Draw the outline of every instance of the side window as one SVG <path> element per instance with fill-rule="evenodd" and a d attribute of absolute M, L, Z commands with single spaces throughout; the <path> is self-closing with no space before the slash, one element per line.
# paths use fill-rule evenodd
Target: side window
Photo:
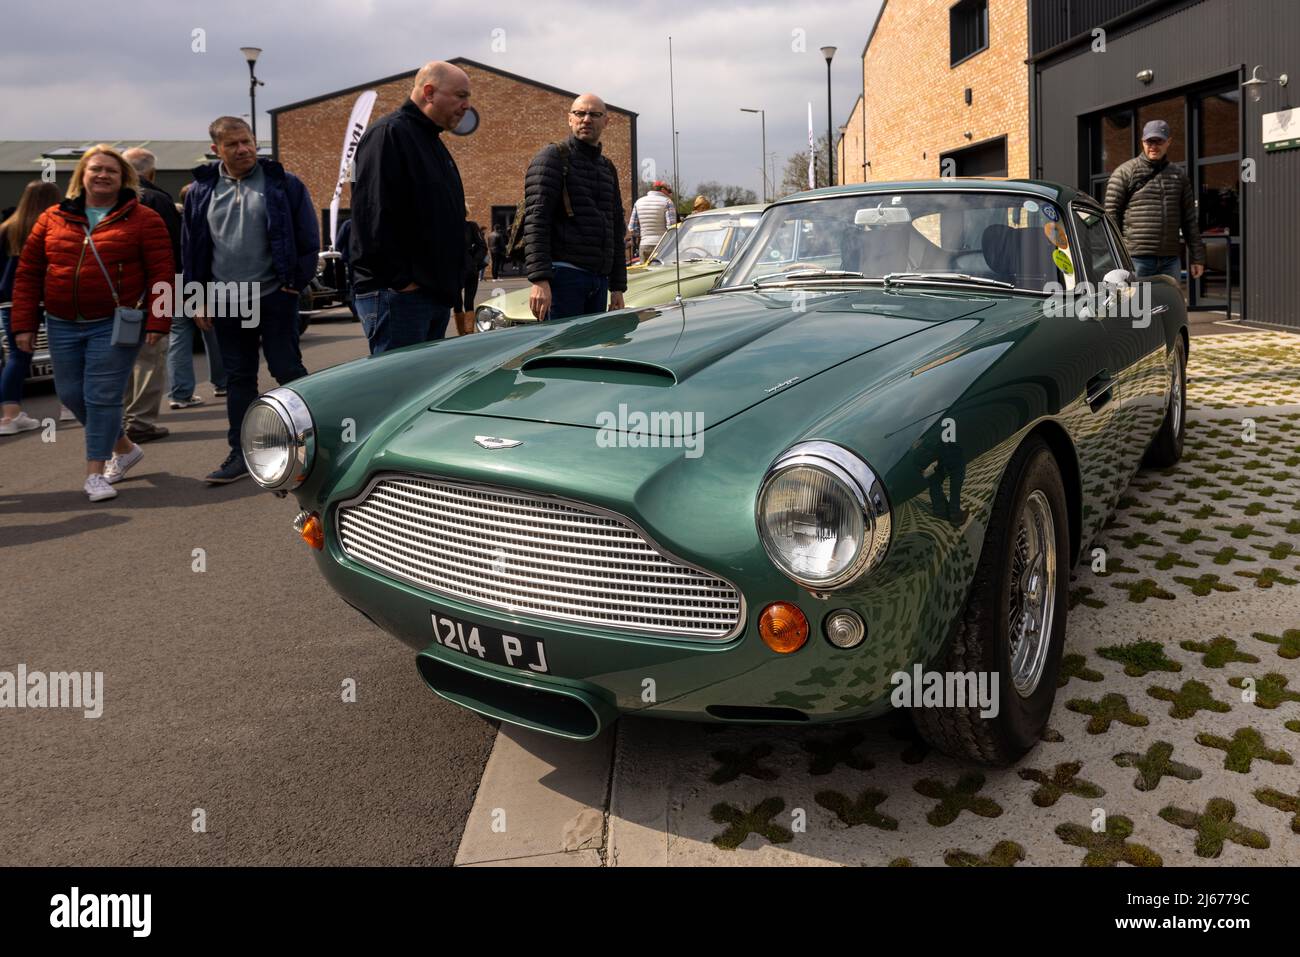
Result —
<path fill-rule="evenodd" d="M 800 221 L 796 219 L 784 221 L 768 242 L 768 247 L 761 260 L 771 263 L 788 262 L 793 261 L 794 255 L 794 240 Z"/>
<path fill-rule="evenodd" d="M 1120 261 L 1119 266 L 1134 274 L 1134 267 L 1130 255 L 1119 231 L 1113 219 L 1107 214 L 1105 226 L 1107 234 L 1111 241 L 1112 247 L 1116 252 Z"/>
<path fill-rule="evenodd" d="M 1081 259 L 1086 265 L 1089 279 L 1094 282 L 1100 281 L 1110 271 L 1120 267 L 1106 234 L 1107 225 L 1103 215 L 1087 208 L 1074 207 L 1077 236 L 1082 248 L 1077 252 L 1076 261 Z"/>

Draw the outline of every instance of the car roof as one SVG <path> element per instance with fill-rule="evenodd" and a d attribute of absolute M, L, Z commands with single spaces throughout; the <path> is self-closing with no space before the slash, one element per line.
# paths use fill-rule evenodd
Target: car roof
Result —
<path fill-rule="evenodd" d="M 772 204 L 841 196 L 868 195 L 913 191 L 1012 191 L 1039 196 L 1064 205 L 1077 198 L 1095 204 L 1091 197 L 1066 185 L 1051 181 L 1027 179 L 989 179 L 954 177 L 936 179 L 858 183 L 802 191 L 776 201 Z"/>
<path fill-rule="evenodd" d="M 750 204 L 716 208 L 691 213 L 690 216 L 732 215 L 739 213 L 760 212 L 767 208 L 767 204 Z"/>

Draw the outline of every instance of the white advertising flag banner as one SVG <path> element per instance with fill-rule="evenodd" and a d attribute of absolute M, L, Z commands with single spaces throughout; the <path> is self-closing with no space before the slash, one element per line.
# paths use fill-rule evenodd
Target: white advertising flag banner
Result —
<path fill-rule="evenodd" d="M 808 145 L 809 149 L 808 170 L 808 181 L 809 189 L 816 189 L 815 176 L 815 145 L 813 126 L 813 115 L 811 101 L 808 104 Z"/>
<path fill-rule="evenodd" d="M 338 178 L 330 206 L 330 225 L 329 248 L 334 249 L 336 239 L 338 214 L 343 186 L 348 181 L 353 160 L 360 140 L 367 126 L 377 95 L 374 90 L 367 90 L 358 97 L 353 107 L 345 134 Z"/>

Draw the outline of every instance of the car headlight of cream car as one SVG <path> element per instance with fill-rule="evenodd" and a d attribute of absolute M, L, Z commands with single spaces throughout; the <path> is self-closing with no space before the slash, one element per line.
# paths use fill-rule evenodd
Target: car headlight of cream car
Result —
<path fill-rule="evenodd" d="M 516 324 L 509 319 L 499 310 L 487 304 L 482 304 L 475 309 L 475 319 L 476 331 L 484 332 L 508 327 Z"/>
<path fill-rule="evenodd" d="M 305 479 L 311 468 L 315 453 L 315 428 L 310 412 L 301 398 L 292 390 L 282 387 L 262 395 L 251 404 L 241 424 L 241 443 L 243 455 L 251 476 L 262 487 L 278 491 L 296 487 Z"/>

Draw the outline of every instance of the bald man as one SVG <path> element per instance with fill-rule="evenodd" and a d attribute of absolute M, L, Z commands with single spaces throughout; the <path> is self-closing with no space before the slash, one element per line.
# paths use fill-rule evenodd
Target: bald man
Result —
<path fill-rule="evenodd" d="M 443 337 L 453 304 L 459 304 L 465 254 L 465 198 L 459 171 L 440 134 L 458 126 L 470 104 L 470 80 L 465 72 L 451 64 L 435 60 L 419 70 L 410 96 L 399 109 L 375 122 L 360 139 L 355 159 L 355 181 L 352 185 L 350 257 L 354 276 L 354 303 L 373 354 Z"/>
<path fill-rule="evenodd" d="M 609 111 L 599 96 L 584 94 L 573 101 L 567 116 L 570 135 L 564 143 L 547 145 L 531 161 L 525 180 L 526 219 L 524 224 L 527 276 L 531 280 L 530 309 L 538 320 L 555 319 L 622 308 L 627 283 L 624 238 L 624 211 L 615 164 L 602 154 L 600 139 L 609 121 Z"/>

